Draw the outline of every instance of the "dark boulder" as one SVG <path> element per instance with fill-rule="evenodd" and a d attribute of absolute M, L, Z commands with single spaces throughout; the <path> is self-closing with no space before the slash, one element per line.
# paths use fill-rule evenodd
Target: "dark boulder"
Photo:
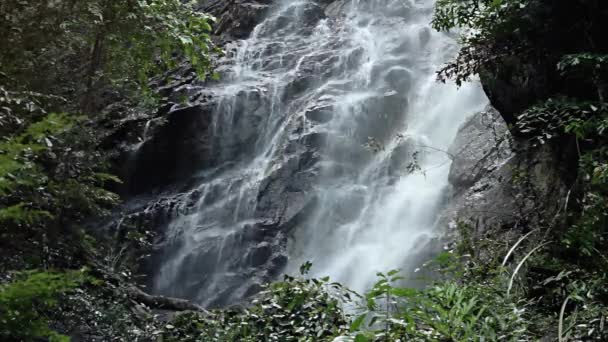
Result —
<path fill-rule="evenodd" d="M 157 127 L 149 140 L 145 141 L 134 153 L 133 169 L 129 181 L 129 189 L 132 194 L 138 194 L 189 176 L 212 159 L 211 142 L 209 134 L 213 107 L 205 104 L 188 107 L 178 108 L 169 112 L 166 117 L 166 123 Z"/>
<path fill-rule="evenodd" d="M 330 105 L 321 105 L 319 106 L 315 106 L 306 110 L 305 115 L 307 119 L 317 123 L 327 123 L 332 119 L 333 115 L 333 107 Z"/>
<path fill-rule="evenodd" d="M 535 104 L 540 103 L 553 96 L 559 95 L 596 100 L 596 90 L 594 84 L 584 77 L 564 78 L 557 66 L 563 56 L 579 51 L 592 53 L 605 54 L 608 43 L 608 23 L 605 19 L 608 14 L 608 1 L 591 1 L 574 4 L 568 1 L 539 0 L 529 2 L 525 9 L 525 15 L 517 19 L 522 21 L 519 29 L 499 37 L 493 51 L 505 50 L 507 53 L 498 52 L 499 58 L 485 64 L 480 74 L 483 87 L 493 106 L 500 112 L 507 124 L 511 125 L 517 121 L 517 117 L 522 111 Z M 520 132 L 512 130 L 513 136 L 520 136 Z"/>
<path fill-rule="evenodd" d="M 254 28 L 264 17 L 273 0 L 200 0 L 198 8 L 217 17 L 217 21 L 214 26 L 214 34 L 225 40 L 242 39 L 247 38 Z"/>

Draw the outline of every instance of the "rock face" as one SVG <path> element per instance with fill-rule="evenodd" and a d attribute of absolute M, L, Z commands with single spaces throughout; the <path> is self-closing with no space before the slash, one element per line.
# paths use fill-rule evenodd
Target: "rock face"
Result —
<path fill-rule="evenodd" d="M 474 120 L 462 128 L 454 148 L 463 148 L 472 158 L 455 157 L 450 179 L 457 197 L 452 207 L 453 217 L 460 216 L 467 218 L 477 217 L 471 222 L 482 234 L 492 226 L 508 228 L 515 234 L 533 224 L 552 221 L 570 197 L 571 187 L 577 172 L 577 156 L 575 144 L 570 138 L 561 138 L 538 147 L 515 128 L 508 132 L 505 125 L 490 127 L 484 131 Z M 565 79 L 555 67 L 563 55 L 579 50 L 588 42 L 606 42 L 606 24 L 599 24 L 586 31 L 587 41 L 581 41 L 579 33 L 583 31 L 583 23 L 578 18 L 584 17 L 594 22 L 605 23 L 600 17 L 607 10 L 606 3 L 598 3 L 595 13 L 581 13 L 582 9 L 560 1 L 541 0 L 532 2 L 526 9 L 526 37 L 532 41 L 542 42 L 542 56 L 533 56 L 523 53 L 502 58 L 495 64 L 489 63 L 480 75 L 483 88 L 496 112 L 492 114 L 498 121 L 500 116 L 510 127 L 514 127 L 519 114 L 531 106 L 557 94 L 581 98 L 593 97 L 595 93 L 589 86 L 574 79 Z M 506 147 L 496 146 L 492 147 L 488 144 L 495 130 L 501 136 L 510 135 L 510 153 Z M 471 134 L 478 137 L 467 145 L 461 142 L 471 138 Z M 478 156 L 483 158 L 481 163 L 472 163 Z"/>
<path fill-rule="evenodd" d="M 211 128 L 213 117 L 218 105 L 215 94 L 203 90 L 214 81 L 202 82 L 198 80 L 192 68 L 185 64 L 169 74 L 155 85 L 162 98 L 158 111 L 151 113 L 132 113 L 116 127 L 109 128 L 108 136 L 101 144 L 109 149 L 117 149 L 121 152 L 114 161 L 116 171 L 125 181 L 124 187 L 116 190 L 126 196 L 133 196 L 160 189 L 165 186 L 190 177 L 195 171 L 213 166 L 219 156 L 217 151 L 212 148 L 213 142 Z M 218 44 L 229 49 L 231 41 L 246 38 L 257 24 L 263 19 L 267 10 L 273 4 L 273 0 L 246 1 L 242 0 L 219 1 L 215 0 L 201 0 L 198 5 L 199 9 L 216 17 L 213 40 Z M 215 63 L 221 68 L 222 64 L 229 63 L 230 58 L 216 59 Z M 123 112 L 127 109 L 109 107 L 108 111 L 117 110 Z M 116 141 L 122 142 L 123 146 L 114 146 Z M 248 131 L 252 133 L 253 127 L 248 130 L 242 129 L 241 133 Z"/>
<path fill-rule="evenodd" d="M 531 1 L 526 8 L 524 22 L 525 31 L 522 36 L 533 46 L 525 46 L 513 54 L 490 65 L 480 73 L 484 89 L 493 106 L 498 110 L 509 125 L 515 123 L 517 115 L 527 108 L 557 95 L 581 98 L 595 97 L 596 91 L 588 82 L 577 80 L 576 77 L 564 78 L 556 67 L 562 57 L 575 51 L 597 51 L 597 47 L 608 46 L 608 37 L 605 33 L 608 29 L 608 22 L 604 19 L 608 10 L 608 2 L 594 1 L 592 7 L 574 6 L 568 2 L 549 0 Z M 510 41 L 506 47 L 499 47 L 509 49 L 517 45 Z M 584 32 L 585 39 L 581 39 L 581 32 Z M 517 39 L 517 32 L 511 39 Z M 595 8 L 591 12 L 588 8 Z M 523 52 L 528 49 L 532 51 Z"/>
<path fill-rule="evenodd" d="M 211 14 L 215 16 L 217 20 L 215 27 L 214 34 L 220 37 L 224 40 L 241 39 L 247 38 L 254 28 L 262 19 L 269 7 L 275 0 L 199 0 L 198 8 L 203 12 Z"/>
<path fill-rule="evenodd" d="M 459 130 L 457 137 L 448 151 L 453 157 L 452 165 L 450 169 L 449 180 L 458 195 L 474 186 L 479 181 L 498 168 L 512 157 L 511 142 L 510 136 L 506 126 L 497 111 L 490 106 L 484 111 L 476 114 L 469 119 Z"/>
<path fill-rule="evenodd" d="M 164 185 L 173 183 L 180 179 L 190 176 L 193 170 L 211 164 L 213 157 L 209 132 L 211 120 L 212 108 L 209 104 L 195 104 L 184 107 L 172 109 L 163 118 L 166 122 L 157 127 L 151 128 L 152 132 L 148 132 L 150 138 L 143 142 L 134 155 L 132 161 L 136 166 L 131 174 L 130 193 L 140 193 Z"/>
<path fill-rule="evenodd" d="M 488 237 L 495 240 L 516 238 L 534 226 L 549 222 L 562 210 L 569 196 L 571 180 L 567 175 L 572 175 L 567 162 L 571 156 L 559 152 L 568 150 L 567 146 L 559 149 L 552 145 L 533 146 L 531 142 L 514 140 L 497 111 L 491 107 L 475 115 L 464 125 L 460 128 L 457 138 L 450 150 L 454 157 L 449 179 L 452 186 L 452 194 L 449 205 L 443 214 L 442 221 L 453 225 L 458 221 L 468 224 L 473 230 L 473 236 L 478 239 Z"/>

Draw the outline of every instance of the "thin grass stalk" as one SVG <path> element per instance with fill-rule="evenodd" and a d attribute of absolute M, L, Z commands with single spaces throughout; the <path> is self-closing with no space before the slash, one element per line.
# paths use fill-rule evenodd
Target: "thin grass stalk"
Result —
<path fill-rule="evenodd" d="M 520 262 L 517 266 L 512 275 L 510 279 L 510 280 L 507 291 L 507 296 L 509 296 L 514 282 L 515 277 L 527 259 L 535 252 L 541 248 L 548 244 L 548 242 L 545 242 L 531 250 Z"/>

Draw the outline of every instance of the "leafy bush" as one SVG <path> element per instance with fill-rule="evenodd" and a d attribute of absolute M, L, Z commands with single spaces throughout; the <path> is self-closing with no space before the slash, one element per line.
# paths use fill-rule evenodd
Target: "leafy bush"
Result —
<path fill-rule="evenodd" d="M 534 30 L 534 25 L 527 13 L 529 5 L 534 0 L 438 0 L 432 24 L 434 28 L 440 31 L 445 31 L 455 28 L 471 29 L 461 35 L 462 47 L 458 56 L 439 71 L 440 80 L 454 79 L 459 85 L 478 73 L 483 69 L 493 69 L 504 59 L 514 55 L 522 56 L 529 53 L 529 32 Z"/>
<path fill-rule="evenodd" d="M 84 95 L 89 96 L 83 100 L 94 101 L 90 93 L 96 86 L 112 84 L 120 88 L 136 89 L 147 84 L 149 77 L 175 66 L 175 52 L 185 57 L 202 77 L 209 71 L 210 37 L 212 17 L 195 10 L 192 3 L 178 0 L 109 1 L 93 0 L 82 1 L 58 0 L 45 0 L 32 3 L 19 0 L 5 0 L 0 7 L 0 17 L 4 18 L 0 29 L 0 45 L 4 47 L 0 54 L 0 65 L 10 81 L 9 85 L 15 89 L 34 91 L 49 94 L 64 95 L 72 100 Z"/>
<path fill-rule="evenodd" d="M 58 300 L 60 295 L 82 284 L 86 278 L 84 271 L 56 272 L 27 271 L 18 274 L 13 282 L 0 285 L 0 338 L 10 340 L 30 340 L 41 337 L 47 337 L 52 341 L 68 341 L 68 338 L 50 329 L 46 314 L 58 306 Z"/>
<path fill-rule="evenodd" d="M 579 139 L 586 139 L 592 136 L 602 136 L 608 127 L 608 104 L 595 102 L 582 101 L 574 99 L 560 98 L 558 99 L 550 99 L 543 103 L 532 107 L 523 112 L 518 118 L 516 129 L 535 140 L 541 144 L 545 143 L 556 138 L 573 135 Z"/>
<path fill-rule="evenodd" d="M 347 331 L 348 326 L 347 319 L 342 309 L 342 299 L 349 302 L 352 293 L 336 283 L 328 283 L 328 279 L 308 279 L 285 276 L 283 281 L 267 285 L 250 306 L 241 310 L 227 310 L 212 312 L 207 315 L 190 313 L 180 315 L 163 329 L 163 339 L 167 341 L 283 341 L 329 341 Z"/>
<path fill-rule="evenodd" d="M 439 281 L 429 287 L 419 290 L 395 286 L 401 278 L 396 269 L 385 274 L 378 272 L 379 280 L 365 296 L 366 304 L 351 324 L 349 335 L 343 336 L 340 340 L 353 339 L 357 342 L 375 341 L 473 341 L 482 336 L 491 341 L 509 341 L 526 338 L 527 334 L 527 325 L 524 314 L 524 305 L 515 302 L 506 295 L 505 288 L 497 281 L 490 281 L 467 284 L 460 283 L 453 280 Z"/>
<path fill-rule="evenodd" d="M 50 113 L 28 125 L 0 142 L 0 224 L 4 227 L 0 233 L 1 239 L 0 245 L 4 259 L 3 267 L 23 267 L 26 263 L 30 269 L 47 265 L 52 260 L 56 260 L 55 267 L 65 267 L 78 252 L 81 236 L 79 224 L 85 220 L 98 215 L 102 215 L 118 201 L 118 196 L 105 189 L 106 183 L 120 181 L 115 177 L 104 173 L 104 158 L 97 152 L 91 151 L 91 135 L 79 118 L 65 114 Z M 80 260 L 76 266 L 80 266 L 84 260 Z M 13 241 L 21 241 L 17 245 Z"/>

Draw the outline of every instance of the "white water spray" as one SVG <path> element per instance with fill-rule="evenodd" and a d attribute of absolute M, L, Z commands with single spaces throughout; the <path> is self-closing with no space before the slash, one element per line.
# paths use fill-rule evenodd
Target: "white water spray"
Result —
<path fill-rule="evenodd" d="M 320 202 L 314 216 L 295 236 L 293 246 L 292 270 L 300 263 L 310 259 L 313 263 L 313 276 L 330 275 L 333 280 L 341 281 L 356 290 L 365 291 L 375 280 L 375 272 L 396 269 L 412 269 L 418 266 L 417 256 L 424 255 L 429 241 L 442 233 L 436 229 L 435 224 L 448 187 L 448 175 L 451 159 L 447 151 L 459 127 L 467 116 L 483 108 L 487 101 L 478 84 L 468 84 L 459 89 L 454 84 L 438 84 L 435 72 L 454 55 L 456 47 L 451 39 L 429 28 L 434 1 L 358 1 L 350 10 L 345 23 L 352 46 L 359 48 L 364 62 L 351 77 L 355 85 L 348 95 L 333 98 L 335 111 L 333 143 L 337 145 L 353 131 L 358 130 L 358 115 L 368 115 L 369 111 L 361 113 L 362 103 L 372 97 L 384 97 L 382 101 L 392 101 L 393 91 L 405 97 L 407 105 L 400 108 L 388 107 L 391 115 L 405 118 L 393 126 L 371 131 L 371 138 L 379 140 L 375 155 L 363 162 L 355 161 L 356 170 L 347 177 L 329 177 L 322 179 L 317 189 Z M 375 81 L 377 77 L 384 77 L 384 82 Z M 402 15 L 394 15 L 401 10 Z"/>
<path fill-rule="evenodd" d="M 343 4 L 340 15 L 323 18 L 322 10 L 313 0 L 280 0 L 264 22 L 257 26 L 249 39 L 239 43 L 232 62 L 223 68 L 224 82 L 208 90 L 218 99 L 212 127 L 220 162 L 216 168 L 200 173 L 194 206 L 172 222 L 168 228 L 169 247 L 155 282 L 157 292 L 194 299 L 206 305 L 216 305 L 237 300 L 252 292 L 252 284 L 274 278 L 273 268 L 293 272 L 303 262 L 309 260 L 314 264 L 313 275 L 328 276 L 361 292 L 374 281 L 376 271 L 415 267 L 429 240 L 441 233 L 434 226 L 448 187 L 449 156 L 446 152 L 465 117 L 482 109 L 487 101 L 479 84 L 468 84 L 457 90 L 456 85 L 436 83 L 436 72 L 458 50 L 453 40 L 429 27 L 433 11 L 434 0 L 354 0 Z M 299 207 L 297 216 L 289 214 Z"/>

